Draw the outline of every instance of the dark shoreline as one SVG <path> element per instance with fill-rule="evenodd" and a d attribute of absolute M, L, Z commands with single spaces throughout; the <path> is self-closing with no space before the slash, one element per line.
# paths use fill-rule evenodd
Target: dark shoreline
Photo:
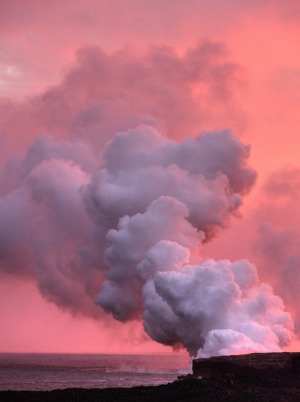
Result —
<path fill-rule="evenodd" d="M 207 401 L 214 402 L 223 401 L 276 402 L 296 402 L 300 401 L 300 389 L 290 385 L 284 386 L 266 386 L 252 382 L 239 381 L 235 381 L 231 378 L 226 376 L 222 378 L 213 378 L 209 380 L 203 380 L 191 379 L 176 381 L 170 384 L 155 386 L 145 386 L 130 388 L 85 389 L 71 389 L 48 391 L 4 391 L 0 392 L 0 400 L 4 402 L 65 402 L 69 401 L 96 402 L 104 401 L 117 402 L 129 402 L 145 401 L 149 402 L 182 401 Z"/>
<path fill-rule="evenodd" d="M 45 402 L 76 401 L 90 402 L 94 401 L 129 402 L 146 401 L 150 402 L 181 401 L 203 401 L 216 402 L 220 401 L 279 402 L 300 402 L 300 353 L 266 353 L 235 356 L 220 357 L 194 360 L 193 367 L 193 375 L 189 375 L 172 383 L 156 386 L 142 386 L 130 388 L 84 389 L 71 389 L 48 391 L 0 391 L 0 400 L 4 402 Z M 197 378 L 201 374 L 201 379 Z"/>

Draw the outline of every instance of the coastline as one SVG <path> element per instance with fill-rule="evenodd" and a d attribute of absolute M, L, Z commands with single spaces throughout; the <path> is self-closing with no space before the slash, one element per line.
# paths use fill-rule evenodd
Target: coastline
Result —
<path fill-rule="evenodd" d="M 300 388 L 292 386 L 287 383 L 286 386 L 274 386 L 260 384 L 252 381 L 240 381 L 229 377 L 231 376 L 222 376 L 222 378 L 198 379 L 193 378 L 182 380 L 178 380 L 172 383 L 156 386 L 144 386 L 129 388 L 84 389 L 71 389 L 48 391 L 0 391 L 0 399 L 7 402 L 61 402 L 66 401 L 79 402 L 105 402 L 132 402 L 145 401 L 149 402 L 158 401 L 206 401 L 267 402 L 273 401 L 280 402 L 295 402 L 300 400 Z"/>
<path fill-rule="evenodd" d="M 115 402 L 160 401 L 207 401 L 211 402 L 226 401 L 273 402 L 300 401 L 300 353 L 256 353 L 247 355 L 215 357 L 207 359 L 196 359 L 193 363 L 193 374 L 181 377 L 172 383 L 155 386 L 141 386 L 130 388 L 114 388 L 94 389 L 72 388 L 62 390 L 46 391 L 0 391 L 0 400 L 8 402 L 39 402 L 82 401 L 86 402 L 99 401 Z"/>

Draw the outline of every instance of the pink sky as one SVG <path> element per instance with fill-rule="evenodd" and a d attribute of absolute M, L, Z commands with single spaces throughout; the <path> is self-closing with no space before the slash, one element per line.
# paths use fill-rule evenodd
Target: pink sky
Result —
<path fill-rule="evenodd" d="M 260 278 L 271 283 L 295 318 L 300 320 L 299 301 L 291 286 L 300 283 L 300 268 L 297 264 L 300 244 L 300 209 L 298 202 L 300 191 L 299 141 L 300 119 L 300 48 L 300 5 L 298 1 L 265 0 L 261 1 L 217 0 L 89 0 L 85 1 L 55 0 L 48 2 L 29 0 L 2 0 L 0 6 L 0 161 L 4 167 L 8 158 L 22 156 L 38 135 L 51 134 L 57 139 L 81 139 L 88 134 L 100 150 L 113 133 L 140 122 L 146 123 L 153 118 L 156 127 L 177 140 L 207 129 L 230 128 L 246 143 L 251 145 L 250 165 L 259 173 L 257 183 L 244 201 L 240 218 L 232 219 L 230 227 L 203 248 L 202 253 L 209 258 L 247 258 L 256 264 Z M 119 324 L 108 318 L 103 322 L 62 311 L 38 291 L 33 279 L 1 273 L 0 294 L 0 352 L 113 352 L 136 353 L 165 352 L 169 349 L 147 339 L 137 324 Z M 106 101 L 103 121 L 94 123 L 89 113 L 104 92 Z M 1 192 L 3 196 L 16 185 L 13 170 L 0 172 L 3 182 Z M 192 63 L 203 68 L 202 77 L 195 79 L 180 73 L 181 69 L 187 69 Z M 16 249 L 15 265 L 26 264 L 28 255 Z M 135 77 L 148 71 L 149 63 L 151 67 L 147 83 L 136 83 Z M 202 48 L 201 59 L 195 48 L 203 42 L 216 44 L 207 51 Z M 170 71 L 178 75 L 176 86 L 170 84 Z M 86 154 L 86 165 L 93 164 L 95 155 Z M 100 58 L 106 63 L 107 70 L 98 71 Z M 104 132 L 102 137 L 94 140 L 98 127 Z M 82 217 L 80 230 L 84 231 L 86 218 Z M 3 271 L 16 270 L 20 268 L 5 267 Z M 137 86 L 127 91 L 131 81 Z M 73 240 L 80 242 L 80 231 Z M 78 176 L 78 182 L 86 180 Z M 0 265 L 2 260 L 0 244 Z"/>

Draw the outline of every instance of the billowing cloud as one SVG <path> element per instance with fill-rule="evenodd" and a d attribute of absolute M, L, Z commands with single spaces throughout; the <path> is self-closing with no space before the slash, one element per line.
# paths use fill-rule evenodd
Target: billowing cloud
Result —
<path fill-rule="evenodd" d="M 243 260 L 235 263 L 207 261 L 198 265 L 190 265 L 190 259 L 195 253 L 197 244 L 210 238 L 212 232 L 219 226 L 224 226 L 230 214 L 234 213 L 240 204 L 237 195 L 248 191 L 256 176 L 245 164 L 249 151 L 228 132 L 204 133 L 195 139 L 185 140 L 179 143 L 161 139 L 154 132 L 145 130 L 144 134 L 134 131 L 117 135 L 105 151 L 103 159 L 107 162 L 107 171 L 88 187 L 95 207 L 90 212 L 98 224 L 110 215 L 112 222 L 121 207 L 117 229 L 110 229 L 106 236 L 107 247 L 104 253 L 108 269 L 96 302 L 120 321 L 142 318 L 146 332 L 156 341 L 175 347 L 182 345 L 193 355 L 198 354 L 203 355 L 257 351 L 278 351 L 290 342 L 293 336 L 293 323 L 289 314 L 285 312 L 281 299 L 274 295 L 270 286 L 258 283 L 255 267 Z M 193 158 L 194 151 L 197 155 L 205 154 L 207 158 Z M 170 179 L 176 166 L 176 181 Z M 235 175 L 238 171 L 242 172 L 234 181 L 231 172 Z M 109 188 L 102 184 L 109 181 Z M 157 169 L 161 165 L 165 166 L 163 170 Z M 217 168 L 212 161 L 217 161 Z M 190 146 L 186 147 L 187 140 Z"/>
<path fill-rule="evenodd" d="M 174 345 L 183 344 L 191 355 L 208 356 L 218 354 L 231 354 L 257 352 L 280 351 L 280 347 L 287 345 L 292 339 L 293 322 L 290 315 L 284 312 L 284 308 L 281 299 L 274 295 L 272 289 L 266 284 L 258 285 L 255 267 L 243 260 L 232 263 L 225 261 L 206 261 L 198 266 L 185 266 L 182 270 L 177 269 L 167 272 L 161 272 L 154 276 L 153 281 L 148 281 L 143 290 L 143 294 L 145 306 L 144 317 L 146 331 L 156 340 L 168 345 Z"/>
<path fill-rule="evenodd" d="M 174 138 L 181 138 L 188 131 L 192 136 L 204 129 L 217 127 L 222 119 L 222 127 L 237 119 L 236 115 L 237 103 L 236 94 L 242 80 L 240 67 L 228 60 L 227 51 L 221 43 L 203 42 L 197 46 L 190 48 L 181 56 L 172 47 L 160 46 L 152 47 L 142 55 L 127 48 L 111 53 L 107 53 L 97 47 L 83 47 L 77 53 L 77 63 L 66 75 L 60 85 L 51 87 L 38 96 L 23 102 L 1 101 L 0 108 L 1 129 L 0 134 L 4 139 L 3 150 L 7 149 L 6 154 L 12 155 L 16 151 L 25 151 L 37 136 L 50 134 L 56 138 L 77 139 L 91 143 L 99 150 L 115 133 L 142 124 L 154 126 Z"/>
<path fill-rule="evenodd" d="M 243 70 L 229 59 L 226 48 L 218 42 L 206 41 L 182 51 L 169 46 L 156 45 L 141 53 L 129 47 L 109 53 L 95 46 L 83 47 L 78 51 L 76 64 L 66 73 L 60 84 L 49 88 L 39 95 L 21 102 L 2 100 L 0 106 L 2 155 L 0 214 L 0 265 L 2 271 L 13 275 L 34 278 L 41 293 L 47 300 L 72 313 L 103 319 L 106 312 L 121 322 L 141 320 L 148 335 L 154 340 L 174 347 L 183 346 L 193 355 L 209 356 L 213 354 L 244 353 L 251 351 L 279 351 L 293 339 L 293 320 L 269 285 L 259 283 L 255 267 L 247 261 L 204 260 L 199 251 L 201 245 L 214 239 L 220 230 L 229 226 L 231 218 L 238 216 L 244 198 L 254 185 L 256 174 L 248 165 L 251 150 L 229 130 L 215 128 L 230 126 L 237 128 L 243 120 L 243 114 L 237 100 L 237 92 L 241 87 Z"/>
<path fill-rule="evenodd" d="M 140 318 L 148 335 L 158 342 L 176 347 L 181 344 L 192 354 L 222 354 L 226 350 L 232 353 L 253 350 L 279 350 L 291 340 L 293 324 L 281 301 L 267 285 L 258 283 L 255 267 L 243 260 L 235 263 L 207 261 L 195 265 L 201 243 L 210 240 L 220 229 L 227 226 L 231 215 L 236 215 L 242 203 L 242 198 L 251 188 L 257 175 L 247 165 L 249 147 L 243 144 L 228 131 L 208 132 L 177 142 L 161 135 L 153 127 L 141 126 L 115 135 L 105 148 L 98 165 L 82 143 L 64 141 L 56 142 L 48 137 L 40 138 L 31 146 L 18 165 L 19 184 L 1 198 L 1 211 L 6 228 L 1 234 L 3 249 L 1 254 L 2 268 L 13 273 L 30 275 L 34 277 L 42 294 L 50 301 L 72 312 L 96 317 L 102 315 L 93 300 L 120 322 Z M 239 348 L 231 347 L 230 338 L 238 339 Z M 247 347 L 241 348 L 242 340 L 246 340 Z M 13 214 L 17 205 L 18 217 Z"/>

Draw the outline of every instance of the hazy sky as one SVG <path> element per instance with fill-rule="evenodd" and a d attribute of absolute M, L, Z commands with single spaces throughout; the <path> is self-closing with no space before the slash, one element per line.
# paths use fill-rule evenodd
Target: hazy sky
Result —
<path fill-rule="evenodd" d="M 28 207 L 23 183 L 36 189 L 35 195 L 37 202 L 48 203 L 40 198 L 48 190 L 35 185 L 41 176 L 47 184 L 55 181 L 41 168 L 27 179 L 28 172 L 44 158 L 64 158 L 68 154 L 89 173 L 98 165 L 104 144 L 118 132 L 144 124 L 154 126 L 165 135 L 177 141 L 194 136 L 202 131 L 229 128 L 246 144 L 252 146 L 248 164 L 258 172 L 257 181 L 237 214 L 215 239 L 203 246 L 201 254 L 210 258 L 246 258 L 255 263 L 261 280 L 270 282 L 294 318 L 297 332 L 300 328 L 299 288 L 300 284 L 300 210 L 298 203 L 300 192 L 300 112 L 300 5 L 298 0 L 184 0 L 52 0 L 1 0 L 0 7 L 0 186 L 1 193 L 0 216 L 0 301 L 0 351 L 31 352 L 145 352 L 170 350 L 147 339 L 137 322 L 122 324 L 107 318 L 98 317 L 85 301 L 73 310 L 59 301 L 43 287 L 44 273 L 39 270 L 45 259 L 50 266 L 55 259 L 49 250 L 58 243 L 57 250 L 72 259 L 72 252 L 89 234 L 89 219 L 79 210 L 77 198 L 69 203 L 78 223 L 66 221 L 66 233 L 56 233 L 56 221 L 63 220 L 67 214 L 56 216 Z M 70 194 L 88 181 L 81 171 L 64 167 L 56 173 L 66 180 L 72 176 L 72 184 L 67 185 Z M 31 246 L 51 231 L 51 244 L 41 242 L 38 246 L 41 255 L 32 256 Z M 95 293 L 97 273 L 88 284 L 91 294 Z M 51 135 L 54 139 L 35 141 L 41 135 Z M 83 298 L 79 284 L 75 298 Z M 62 150 L 54 141 L 65 141 Z M 93 144 L 93 149 L 85 148 L 87 144 Z M 55 178 L 57 186 L 65 187 Z M 67 239 L 64 248 L 59 245 Z"/>

